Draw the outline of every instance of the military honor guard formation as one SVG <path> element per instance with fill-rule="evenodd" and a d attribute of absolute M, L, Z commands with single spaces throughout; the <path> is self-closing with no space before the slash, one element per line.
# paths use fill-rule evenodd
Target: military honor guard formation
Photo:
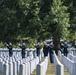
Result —
<path fill-rule="evenodd" d="M 35 44 L 34 45 L 35 48 L 27 48 L 25 43 L 24 42 L 19 44 L 18 47 L 19 48 L 13 48 L 12 44 L 11 43 L 7 43 L 6 46 L 8 48 L 0 48 L 0 75 L 32 75 L 32 74 L 36 69 L 36 75 L 46 75 L 46 72 L 48 68 L 48 60 L 50 60 L 50 64 L 53 64 L 54 66 L 54 72 L 55 74 L 53 75 L 65 75 L 64 72 L 64 67 L 66 68 L 69 74 L 70 75 L 76 75 L 76 54 L 75 47 L 74 49 L 71 45 L 70 47 L 69 44 L 66 40 L 61 42 L 60 41 L 60 46 L 61 50 L 58 50 L 58 54 L 57 56 L 54 50 L 54 46 L 53 41 L 50 41 L 46 40 L 45 42 L 44 40 L 44 44 L 42 48 L 39 42 L 38 42 Z M 58 58 L 59 56 L 60 60 Z M 60 61 L 61 59 L 61 63 Z"/>

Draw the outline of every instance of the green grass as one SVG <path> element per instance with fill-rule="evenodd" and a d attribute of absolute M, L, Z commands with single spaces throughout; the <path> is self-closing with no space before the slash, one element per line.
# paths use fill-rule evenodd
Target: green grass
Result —
<path fill-rule="evenodd" d="M 46 74 L 47 75 L 54 75 L 54 65 L 52 64 L 50 64 L 50 59 L 48 62 L 48 68 Z M 31 74 L 32 75 L 36 75 L 36 70 Z M 42 60 L 43 62 L 43 57 Z"/>
<path fill-rule="evenodd" d="M 34 70 L 34 72 L 30 75 L 36 75 L 36 70 Z"/>
<path fill-rule="evenodd" d="M 51 64 L 49 59 L 48 63 L 48 67 L 47 70 L 46 75 L 55 75 L 54 72 L 54 64 Z"/>

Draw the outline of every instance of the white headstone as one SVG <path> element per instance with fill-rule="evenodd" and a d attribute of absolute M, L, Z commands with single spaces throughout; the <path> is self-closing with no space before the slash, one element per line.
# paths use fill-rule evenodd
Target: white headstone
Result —
<path fill-rule="evenodd" d="M 9 67 L 8 63 L 7 63 L 3 65 L 3 75 L 9 75 Z"/>
<path fill-rule="evenodd" d="M 20 64 L 20 68 L 19 75 L 25 75 L 25 64 Z"/>

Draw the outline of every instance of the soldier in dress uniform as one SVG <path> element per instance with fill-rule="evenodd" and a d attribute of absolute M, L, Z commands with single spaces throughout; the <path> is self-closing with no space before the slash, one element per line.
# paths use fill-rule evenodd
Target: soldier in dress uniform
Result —
<path fill-rule="evenodd" d="M 60 43 L 61 52 L 63 53 L 64 47 L 64 42 L 63 41 L 61 42 Z"/>
<path fill-rule="evenodd" d="M 50 59 L 50 63 L 54 63 L 54 52 L 53 54 L 54 46 L 52 41 L 48 46 L 49 54 Z"/>
<path fill-rule="evenodd" d="M 67 41 L 64 41 L 64 51 L 63 52 L 66 57 L 68 53 L 67 47 L 68 49 L 68 46 Z"/>
<path fill-rule="evenodd" d="M 43 48 L 44 57 L 48 56 L 48 46 L 45 40 Z"/>
<path fill-rule="evenodd" d="M 6 45 L 9 50 L 9 57 L 12 57 L 13 53 L 12 48 L 13 48 L 11 43 L 7 44 Z"/>
<path fill-rule="evenodd" d="M 40 43 L 39 42 L 36 44 L 35 45 L 37 56 L 41 55 L 40 54 L 40 52 L 41 46 L 40 48 Z"/>
<path fill-rule="evenodd" d="M 25 58 L 25 51 L 26 47 L 25 43 L 21 43 L 23 44 L 19 44 L 19 46 L 22 50 L 21 51 L 22 59 Z"/>

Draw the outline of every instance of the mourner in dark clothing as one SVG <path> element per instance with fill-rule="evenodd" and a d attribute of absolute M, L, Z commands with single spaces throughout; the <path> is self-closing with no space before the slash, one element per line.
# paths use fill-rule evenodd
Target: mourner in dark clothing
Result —
<path fill-rule="evenodd" d="M 9 50 L 9 57 L 12 57 L 13 53 L 12 48 L 12 44 L 10 42 L 8 45 L 7 43 L 7 47 Z"/>
<path fill-rule="evenodd" d="M 43 50 L 44 56 L 44 57 L 48 56 L 48 47 L 46 42 L 44 42 Z"/>
<path fill-rule="evenodd" d="M 22 58 L 25 58 L 25 50 L 26 48 L 25 43 L 20 44 L 19 47 L 23 50 L 21 52 Z"/>
<path fill-rule="evenodd" d="M 52 63 L 54 63 L 54 55 L 53 54 L 54 46 L 52 42 L 48 45 L 49 55 L 51 64 Z"/>
<path fill-rule="evenodd" d="M 39 43 L 35 44 L 35 45 L 37 56 L 41 55 L 40 54 L 40 50 L 41 48 Z"/>
<path fill-rule="evenodd" d="M 64 42 L 64 51 L 63 51 L 65 56 L 67 56 L 68 52 L 67 47 L 68 49 L 68 45 L 67 42 Z"/>

